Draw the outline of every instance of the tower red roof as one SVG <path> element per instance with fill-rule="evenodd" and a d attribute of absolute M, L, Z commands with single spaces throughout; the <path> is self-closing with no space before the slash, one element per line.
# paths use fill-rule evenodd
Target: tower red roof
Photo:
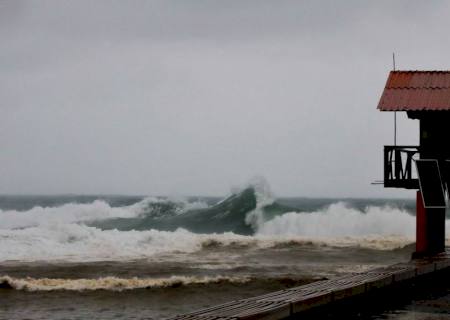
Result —
<path fill-rule="evenodd" d="M 379 102 L 378 107 L 381 111 L 414 111 L 437 110 L 450 110 L 450 71 L 391 71 L 387 80 L 386 85 Z"/>

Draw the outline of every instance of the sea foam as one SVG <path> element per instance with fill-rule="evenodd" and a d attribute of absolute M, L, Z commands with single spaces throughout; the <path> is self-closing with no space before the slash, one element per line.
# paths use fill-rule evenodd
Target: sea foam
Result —
<path fill-rule="evenodd" d="M 268 221 L 260 221 L 256 226 L 257 234 L 266 235 L 298 235 L 307 237 L 324 238 L 349 237 L 368 236 L 373 235 L 382 236 L 397 235 L 412 238 L 415 233 L 415 217 L 403 210 L 386 206 L 382 207 L 371 206 L 362 211 L 350 207 L 343 202 L 337 202 L 323 209 L 312 212 L 290 212 L 274 218 Z"/>
<path fill-rule="evenodd" d="M 61 290 L 74 291 L 86 291 L 101 290 L 120 291 L 140 289 L 153 289 L 171 287 L 176 287 L 190 285 L 202 285 L 218 283 L 245 283 L 252 280 L 248 277 L 208 276 L 173 276 L 166 278 L 139 278 L 135 277 L 131 278 L 106 277 L 90 279 L 71 279 L 49 278 L 16 278 L 8 276 L 2 276 L 0 279 L 0 287 L 9 288 L 17 290 L 30 291 L 57 291 Z"/>

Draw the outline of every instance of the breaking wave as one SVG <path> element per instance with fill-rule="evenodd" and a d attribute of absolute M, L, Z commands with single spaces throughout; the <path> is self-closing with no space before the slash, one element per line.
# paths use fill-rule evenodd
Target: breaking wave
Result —
<path fill-rule="evenodd" d="M 252 280 L 248 277 L 238 277 L 216 276 L 211 277 L 205 276 L 201 277 L 191 276 L 173 276 L 166 278 L 127 278 L 105 277 L 94 279 L 69 279 L 47 278 L 39 278 L 37 279 L 29 277 L 25 278 L 16 278 L 8 276 L 0 277 L 0 288 L 6 288 L 27 291 L 55 291 L 59 290 L 74 291 L 86 291 L 101 290 L 120 291 L 140 289 L 144 289 L 171 288 L 190 285 L 202 285 L 224 283 L 245 283 Z"/>
<path fill-rule="evenodd" d="M 351 246 L 381 250 L 391 250 L 404 247 L 415 241 L 415 218 L 407 210 L 396 207 L 378 206 L 354 207 L 348 203 L 338 202 L 305 210 L 281 204 L 275 200 L 267 183 L 259 179 L 242 188 L 231 193 L 229 197 L 210 206 L 202 201 L 190 201 L 181 199 L 147 198 L 128 206 L 112 206 L 105 201 L 97 200 L 90 203 L 69 203 L 55 207 L 35 207 L 26 211 L 0 210 L 0 261 L 16 260 L 25 261 L 47 260 L 88 261 L 135 259 L 151 259 L 161 254 L 176 253 L 190 253 L 213 248 L 246 249 L 260 249 L 296 246 Z M 450 235 L 450 223 L 447 219 L 447 235 Z"/>
<path fill-rule="evenodd" d="M 415 217 L 403 210 L 397 208 L 385 207 L 367 207 L 364 211 L 349 207 L 346 203 L 338 202 L 327 207 L 322 210 L 311 212 L 290 212 L 274 218 L 269 221 L 263 221 L 257 225 L 257 233 L 264 235 L 298 235 L 308 237 L 330 238 L 337 237 L 382 236 L 387 236 L 396 235 L 409 238 L 413 238 L 415 233 Z"/>
<path fill-rule="evenodd" d="M 151 217 L 155 219 L 172 216 L 179 215 L 191 210 L 202 209 L 208 207 L 206 203 L 200 201 L 190 202 L 184 199 L 177 200 L 149 197 L 129 206 L 113 207 L 103 200 L 96 200 L 91 203 L 70 203 L 55 207 L 44 207 L 38 206 L 26 211 L 7 210 L 3 212 L 0 208 L 0 215 L 3 221 L 0 225 L 0 229 L 17 229 L 34 227 L 48 224 L 77 223 L 87 223 L 91 222 L 118 218 L 129 219 L 136 218 Z"/>
<path fill-rule="evenodd" d="M 50 228 L 34 228 L 4 232 L 0 237 L 0 255 L 2 261 L 14 260 L 25 261 L 101 261 L 147 259 L 157 258 L 162 254 L 169 254 L 192 253 L 213 248 L 232 249 L 258 249 L 298 247 L 342 247 L 355 246 L 363 248 L 382 250 L 390 250 L 403 247 L 411 243 L 414 239 L 400 235 L 381 236 L 371 235 L 356 237 L 349 236 L 343 237 L 329 237 L 325 238 L 308 236 L 262 235 L 248 236 L 231 233 L 213 234 L 196 234 L 180 228 L 174 232 L 153 230 L 145 231 L 133 231 L 101 230 L 97 228 L 80 225 L 56 225 Z"/>

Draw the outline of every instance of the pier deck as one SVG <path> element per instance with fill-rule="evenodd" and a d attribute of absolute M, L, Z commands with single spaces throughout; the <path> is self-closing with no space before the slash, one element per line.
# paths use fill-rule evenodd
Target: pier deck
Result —
<path fill-rule="evenodd" d="M 450 269 L 450 251 L 448 248 L 446 252 L 429 258 L 416 259 L 406 263 L 401 263 L 387 267 L 374 269 L 363 273 L 354 273 L 330 280 L 319 281 L 306 285 L 283 290 L 247 299 L 238 300 L 171 318 L 171 320 L 245 320 L 262 319 L 269 320 L 285 319 L 313 309 L 324 307 L 330 304 L 366 294 L 391 286 L 412 282 L 427 276 Z"/>

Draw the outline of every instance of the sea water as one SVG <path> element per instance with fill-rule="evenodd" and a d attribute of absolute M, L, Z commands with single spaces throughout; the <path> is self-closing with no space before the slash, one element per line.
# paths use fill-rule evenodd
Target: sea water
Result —
<path fill-rule="evenodd" d="M 265 183 L 254 183 L 232 192 L 225 198 L 192 197 L 184 198 L 134 196 L 0 196 L 0 319 L 160 319 L 235 299 L 245 298 L 314 281 L 409 260 L 414 247 L 415 228 L 414 199 L 345 199 L 275 198 Z"/>

